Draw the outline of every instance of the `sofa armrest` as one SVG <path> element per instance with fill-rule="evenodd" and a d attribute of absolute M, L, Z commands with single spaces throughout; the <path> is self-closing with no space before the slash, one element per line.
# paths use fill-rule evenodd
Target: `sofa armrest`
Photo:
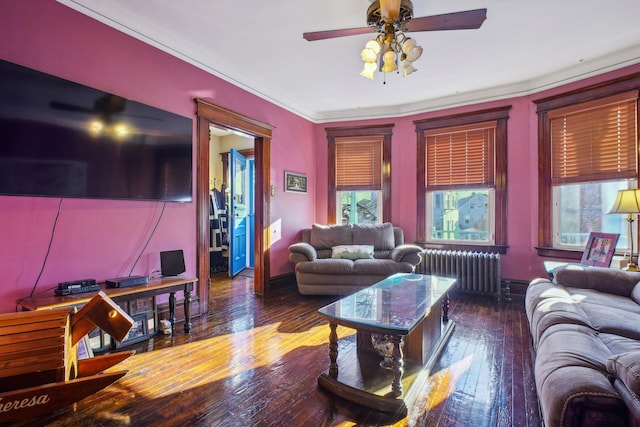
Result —
<path fill-rule="evenodd" d="M 303 242 L 299 242 L 291 245 L 289 247 L 290 254 L 289 259 L 295 266 L 298 262 L 311 261 L 317 259 L 317 252 L 315 248 L 308 243 Z"/>
<path fill-rule="evenodd" d="M 614 379 L 613 385 L 619 393 L 626 405 L 629 411 L 631 420 L 635 420 L 630 425 L 633 427 L 640 427 L 640 351 L 625 353 L 618 354 L 609 358 L 606 366 L 609 373 Z"/>
<path fill-rule="evenodd" d="M 421 259 L 420 255 L 422 248 L 416 245 L 407 244 L 403 244 L 394 248 L 390 253 L 389 258 L 397 262 L 406 262 L 411 264 L 415 266 L 420 263 Z"/>

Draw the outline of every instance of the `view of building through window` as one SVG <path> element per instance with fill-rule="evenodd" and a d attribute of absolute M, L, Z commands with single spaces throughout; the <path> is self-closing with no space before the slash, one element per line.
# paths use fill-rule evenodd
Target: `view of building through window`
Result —
<path fill-rule="evenodd" d="M 381 199 L 380 191 L 343 191 L 338 193 L 339 200 L 337 218 L 341 219 L 340 224 L 372 224 L 381 223 L 381 204 L 377 202 Z"/>
<path fill-rule="evenodd" d="M 554 246 L 573 248 L 582 248 L 586 245 L 590 232 L 620 233 L 617 250 L 629 250 L 629 244 L 627 216 L 620 214 L 608 214 L 615 201 L 618 190 L 636 187 L 628 180 L 616 181 L 571 184 L 556 186 L 553 192 L 553 204 L 557 207 L 554 227 L 556 231 Z"/>
<path fill-rule="evenodd" d="M 432 196 L 428 203 L 431 207 L 431 231 L 430 238 L 434 240 L 453 240 L 487 242 L 491 240 L 492 232 L 489 227 L 489 219 L 490 213 L 489 204 L 490 190 L 480 190 L 466 191 L 455 190 L 451 191 L 439 191 L 428 193 Z"/>

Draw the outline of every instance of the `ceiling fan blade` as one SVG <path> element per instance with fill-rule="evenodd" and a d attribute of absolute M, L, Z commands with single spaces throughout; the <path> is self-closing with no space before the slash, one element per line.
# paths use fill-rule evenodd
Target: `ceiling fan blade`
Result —
<path fill-rule="evenodd" d="M 480 27 L 486 18 L 487 8 L 445 14 L 416 18 L 409 20 L 406 24 L 407 31 L 417 32 L 418 31 L 437 31 L 467 29 L 476 29 Z"/>
<path fill-rule="evenodd" d="M 388 20 L 394 21 L 398 19 L 400 11 L 401 0 L 379 0 L 380 6 L 381 15 L 383 19 Z"/>
<path fill-rule="evenodd" d="M 87 108 L 80 106 L 65 103 L 56 101 L 51 101 L 50 105 L 52 108 L 62 110 L 74 112 L 80 112 L 85 113 L 94 114 L 97 112 L 93 109 Z"/>
<path fill-rule="evenodd" d="M 329 30 L 313 32 L 309 32 L 303 33 L 303 38 L 308 41 L 312 41 L 349 36 L 377 32 L 377 29 L 372 27 L 360 27 L 356 28 L 333 30 Z"/>

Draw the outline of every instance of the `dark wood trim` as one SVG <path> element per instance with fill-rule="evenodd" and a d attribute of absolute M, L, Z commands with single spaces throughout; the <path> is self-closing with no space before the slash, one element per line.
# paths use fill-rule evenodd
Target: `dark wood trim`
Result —
<path fill-rule="evenodd" d="M 538 99 L 533 101 L 537 106 L 538 122 L 538 243 L 536 249 L 539 256 L 553 257 L 580 260 L 582 252 L 553 248 L 553 240 L 552 219 L 553 215 L 552 202 L 550 121 L 549 114 L 552 110 L 599 99 L 634 90 L 640 90 L 640 73 L 636 73 L 610 80 L 550 97 Z M 640 116 L 636 116 L 638 130 L 640 133 Z M 640 101 L 638 105 L 637 114 L 640 114 Z"/>
<path fill-rule="evenodd" d="M 417 183 L 416 188 L 417 212 L 416 231 L 417 241 L 422 243 L 425 247 L 432 247 L 461 250 L 477 250 L 481 247 L 492 248 L 492 252 L 506 253 L 508 243 L 507 228 L 507 180 L 508 158 L 508 141 L 507 122 L 511 105 L 489 109 L 414 121 L 417 138 Z M 451 127 L 483 122 L 496 121 L 496 146 L 495 193 L 495 245 L 486 245 L 482 246 L 451 243 L 428 243 L 426 225 L 426 144 L 425 131 L 435 129 Z"/>
<path fill-rule="evenodd" d="M 594 100 L 633 90 L 638 90 L 640 87 L 640 72 L 592 85 L 549 97 L 533 100 L 537 107 L 538 112 L 543 111 L 547 111 Z"/>
<path fill-rule="evenodd" d="M 271 168 L 270 163 L 271 153 L 270 149 L 271 145 L 271 137 L 263 136 L 255 138 L 255 163 L 256 167 L 255 174 L 255 209 L 254 254 L 254 292 L 259 295 L 265 295 L 269 293 L 270 267 L 270 248 L 271 244 L 270 239 L 271 234 L 269 230 L 271 222 L 269 214 L 270 210 L 271 178 Z"/>
<path fill-rule="evenodd" d="M 294 272 L 291 272 L 276 276 L 270 278 L 270 288 L 271 292 L 288 290 L 297 291 L 297 284 L 295 274 Z"/>
<path fill-rule="evenodd" d="M 529 282 L 525 280 L 502 278 L 502 284 L 503 294 L 508 298 L 512 296 L 524 297 L 529 284 Z"/>
<path fill-rule="evenodd" d="M 270 194 L 270 146 L 273 127 L 214 104 L 209 100 L 195 99 L 198 131 L 196 181 L 196 220 L 198 292 L 200 299 L 200 313 L 208 312 L 208 291 L 210 284 L 209 235 L 209 152 L 210 141 L 209 126 L 213 124 L 219 127 L 244 133 L 254 138 L 255 161 L 256 165 L 255 220 L 255 237 L 254 256 L 255 260 L 254 293 L 261 295 L 267 294 L 269 285 L 270 263 L 269 241 L 265 236 L 265 227 L 269 228 Z"/>
<path fill-rule="evenodd" d="M 372 136 L 379 135 L 383 136 L 382 195 L 382 222 L 392 222 L 392 215 L 391 202 L 392 198 L 391 189 L 391 151 L 392 131 L 394 124 L 385 124 L 383 125 L 357 126 L 345 127 L 336 127 L 324 128 L 327 134 L 328 146 L 328 193 L 327 216 L 329 224 L 335 224 L 337 219 L 336 216 L 336 188 L 335 177 L 336 173 L 335 168 L 336 159 L 335 146 L 335 139 L 340 137 L 359 136 Z"/>
<path fill-rule="evenodd" d="M 539 246 L 535 248 L 539 256 L 555 258 L 560 258 L 564 259 L 580 261 L 582 257 L 583 253 L 582 251 L 569 250 L 563 249 L 559 249 L 551 247 L 541 247 Z"/>
<path fill-rule="evenodd" d="M 196 172 L 196 241 L 196 266 L 198 282 L 196 294 L 200 298 L 199 312 L 204 313 L 208 313 L 208 299 L 210 283 L 209 230 L 209 164 L 210 160 L 209 143 L 209 121 L 200 117 L 200 113 L 197 110 L 197 151 L 196 155 L 197 159 Z M 203 214 L 204 209 L 207 215 Z"/>

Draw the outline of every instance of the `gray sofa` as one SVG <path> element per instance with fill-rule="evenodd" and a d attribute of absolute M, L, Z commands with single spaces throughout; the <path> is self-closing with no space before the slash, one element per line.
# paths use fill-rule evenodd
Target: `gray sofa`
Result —
<path fill-rule="evenodd" d="M 289 246 L 289 261 L 294 264 L 298 289 L 301 294 L 310 295 L 347 295 L 371 285 L 395 273 L 411 273 L 420 261 L 421 247 L 414 245 L 404 244 L 404 235 L 402 229 L 389 223 L 371 225 L 323 225 L 315 224 L 309 229 L 302 230 L 302 241 Z"/>
<path fill-rule="evenodd" d="M 640 282 L 640 273 L 631 273 L 620 270 L 576 265 L 570 265 L 554 269 L 553 280 L 542 278 L 531 281 L 525 296 L 525 306 L 533 341 L 535 356 L 535 381 L 540 404 L 546 426 L 640 426 Z"/>

